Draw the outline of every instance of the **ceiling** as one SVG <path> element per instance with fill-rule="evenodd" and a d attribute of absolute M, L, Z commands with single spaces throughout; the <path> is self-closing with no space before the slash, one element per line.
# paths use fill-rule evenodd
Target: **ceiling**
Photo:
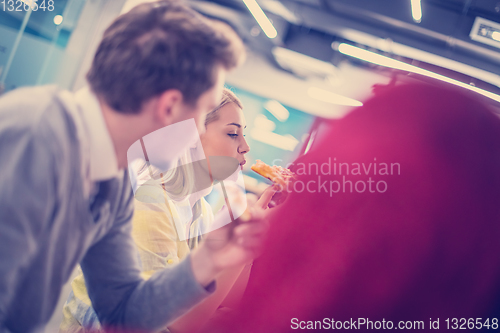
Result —
<path fill-rule="evenodd" d="M 290 71 L 279 63 L 272 51 L 277 46 L 338 66 L 347 61 L 352 65 L 378 71 L 383 75 L 387 75 L 387 69 L 341 54 L 337 48 L 340 43 L 346 43 L 387 56 L 486 90 L 500 96 L 500 42 L 498 47 L 473 40 L 469 35 L 477 16 L 500 24 L 500 0 L 421 0 L 422 18 L 418 24 L 412 17 L 410 0 L 257 0 L 260 5 L 272 22 L 279 34 L 275 39 L 269 39 L 264 35 L 242 0 L 212 0 L 208 1 L 192 1 L 193 7 L 206 15 L 226 21 L 235 28 L 252 51 L 267 59 L 272 66 Z M 388 76 L 394 75 L 393 69 Z"/>

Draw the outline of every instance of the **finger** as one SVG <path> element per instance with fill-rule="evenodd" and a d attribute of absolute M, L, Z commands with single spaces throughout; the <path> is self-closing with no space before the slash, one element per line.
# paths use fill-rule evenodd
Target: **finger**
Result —
<path fill-rule="evenodd" d="M 208 232 L 204 235 L 203 240 L 205 242 L 209 242 L 212 244 L 222 243 L 227 242 L 231 235 L 234 225 L 232 222 L 214 230 L 212 230 Z"/>
<path fill-rule="evenodd" d="M 256 206 L 261 209 L 265 209 L 267 208 L 270 201 L 279 188 L 279 185 L 275 185 L 268 187 L 262 194 L 258 201 L 257 200 Z"/>
<path fill-rule="evenodd" d="M 250 209 L 251 217 L 252 217 L 250 221 L 247 222 L 253 222 L 264 219 L 266 215 L 266 211 L 258 207 L 251 207 Z"/>
<path fill-rule="evenodd" d="M 264 243 L 262 239 L 260 238 L 247 238 L 241 240 L 239 245 L 242 250 L 244 250 L 251 259 L 254 259 L 258 257 L 263 254 L 264 248 Z"/>
<path fill-rule="evenodd" d="M 277 205 L 279 205 L 285 202 L 289 195 L 289 192 L 287 191 L 280 191 L 275 194 L 272 199 L 276 204 Z"/>
<path fill-rule="evenodd" d="M 250 224 L 243 224 L 234 229 L 234 233 L 235 237 L 241 238 L 257 236 L 261 236 L 267 233 L 268 228 L 268 224 L 266 223 L 254 223 Z"/>
<path fill-rule="evenodd" d="M 258 251 L 262 248 L 264 240 L 260 237 L 245 237 L 247 238 L 243 238 L 239 239 L 238 244 L 242 247 L 247 251 Z"/>
<path fill-rule="evenodd" d="M 266 211 L 260 208 L 253 206 L 255 207 L 247 207 L 247 208 L 243 214 L 237 219 L 238 223 L 238 224 L 249 223 L 255 222 L 255 221 L 264 219 Z"/>

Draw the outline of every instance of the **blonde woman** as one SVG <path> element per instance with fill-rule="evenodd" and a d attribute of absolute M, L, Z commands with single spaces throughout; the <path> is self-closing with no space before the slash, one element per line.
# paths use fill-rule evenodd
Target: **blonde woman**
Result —
<path fill-rule="evenodd" d="M 188 255 L 191 250 L 195 248 L 202 239 L 203 230 L 209 230 L 214 219 L 214 215 L 204 196 L 210 193 L 211 187 L 192 193 L 195 178 L 192 161 L 198 160 L 201 148 L 206 156 L 227 156 L 237 159 L 241 167 L 246 163 L 245 155 L 250 149 L 242 133 L 246 126 L 242 103 L 230 90 L 224 88 L 222 100 L 219 105 L 207 115 L 205 123 L 206 131 L 200 138 L 202 147 L 192 147 L 178 160 L 178 166 L 164 173 L 144 162 L 136 162 L 132 166 L 138 176 L 136 180 L 135 207 L 132 235 L 137 246 L 143 271 L 142 275 L 146 279 L 150 278 L 154 273 L 176 264 Z M 222 272 L 217 279 L 217 289 L 211 296 L 166 328 L 164 332 L 193 332 L 203 326 L 225 299 L 237 298 L 234 293 L 241 293 L 245 285 L 244 277 L 237 281 L 245 267 L 241 266 Z M 63 310 L 64 318 L 59 331 L 71 333 L 100 331 L 101 327 L 86 291 L 83 275 L 80 271 L 78 276 L 71 282 L 72 290 Z M 271 186 L 261 197 L 256 205 L 266 207 L 275 191 Z M 195 172 L 210 173 L 210 164 L 207 168 Z M 235 285 L 239 286 L 240 291 L 230 289 Z"/>

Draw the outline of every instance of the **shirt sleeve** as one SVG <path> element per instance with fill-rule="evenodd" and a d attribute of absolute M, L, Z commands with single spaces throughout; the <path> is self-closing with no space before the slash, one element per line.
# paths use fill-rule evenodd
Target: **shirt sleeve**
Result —
<path fill-rule="evenodd" d="M 15 291 L 37 250 L 37 235 L 41 235 L 51 220 L 55 210 L 56 184 L 56 164 L 50 150 L 54 148 L 49 141 L 50 135 L 46 127 L 42 125 L 35 128 L 23 128 L 22 122 L 12 117 L 3 120 L 2 115 L 2 108 L 0 107 L 0 251 L 0 329 L 5 319 L 6 314 L 15 295 Z M 7 117 L 6 111 L 3 116 Z"/>
<path fill-rule="evenodd" d="M 191 267 L 191 261 L 189 256 L 179 264 L 174 267 L 159 271 L 146 281 L 140 277 L 141 272 L 136 250 L 131 234 L 133 209 L 133 194 L 126 174 L 124 184 L 121 212 L 110 231 L 99 241 L 91 247 L 81 263 L 90 298 L 103 327 L 107 328 L 145 331 L 153 331 L 163 328 L 170 322 L 189 310 L 193 306 L 211 294 L 215 287 L 214 282 L 205 288 L 198 283 L 194 277 Z"/>

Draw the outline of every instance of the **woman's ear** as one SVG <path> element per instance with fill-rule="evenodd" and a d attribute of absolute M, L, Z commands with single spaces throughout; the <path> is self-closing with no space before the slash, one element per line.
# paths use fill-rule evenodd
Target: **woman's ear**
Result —
<path fill-rule="evenodd" d="M 157 101 L 155 113 L 155 120 L 164 126 L 167 126 L 177 122 L 182 118 L 182 114 L 185 110 L 183 108 L 183 94 L 179 90 L 175 89 L 169 89 L 160 94 Z"/>

